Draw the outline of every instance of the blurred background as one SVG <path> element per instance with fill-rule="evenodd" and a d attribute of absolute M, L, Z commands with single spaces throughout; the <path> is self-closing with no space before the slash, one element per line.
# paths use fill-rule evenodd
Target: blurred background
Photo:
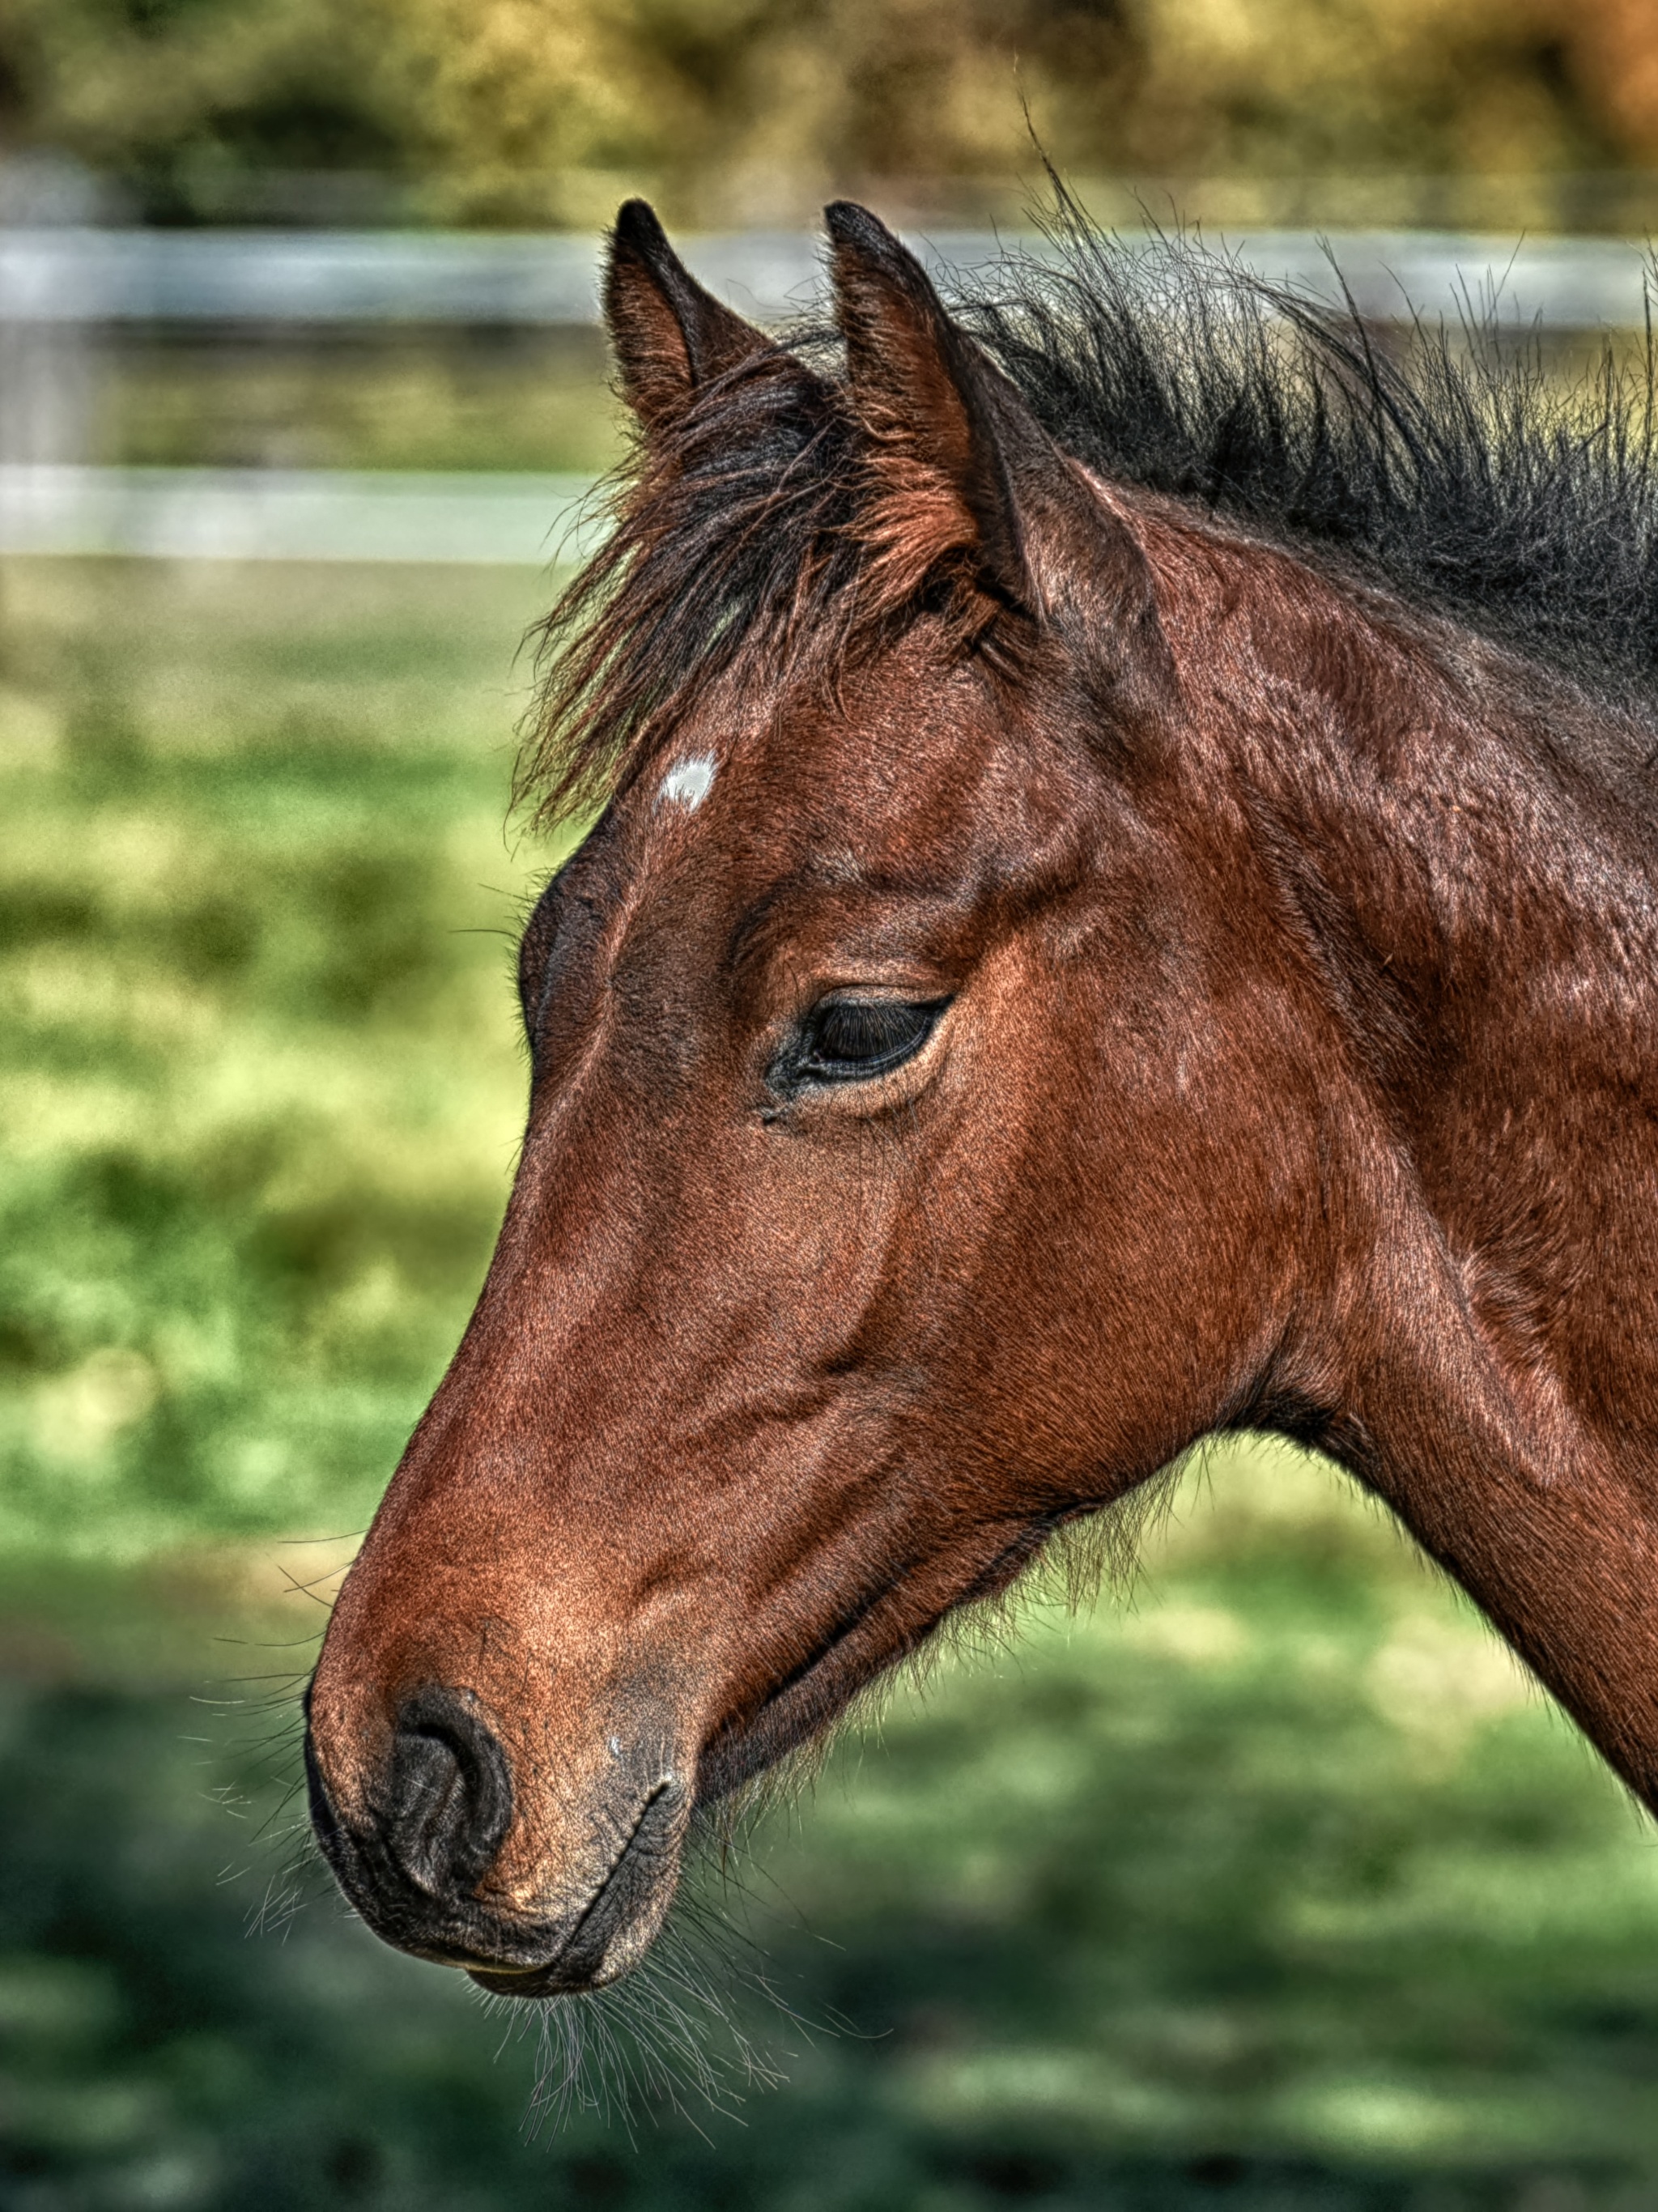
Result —
<path fill-rule="evenodd" d="M 1104 221 L 1194 220 L 1271 268 L 1316 275 L 1327 233 L 1378 326 L 1492 273 L 1564 371 L 1600 325 L 1639 326 L 1643 242 L 1658 219 L 1658 13 L 1647 0 L 0 0 L 0 2206 L 30 2212 L 173 2208 L 750 2208 L 774 2212 L 981 2212 L 1006 2203 L 1145 2212 L 1642 2212 L 1658 2203 L 1658 1875 L 1649 1829 L 1468 1612 L 1327 1467 L 1246 1441 L 1188 1472 L 1135 1585 L 1079 1613 L 1039 1595 L 1018 1633 L 945 1655 L 725 1863 L 708 1863 L 656 1981 L 599 2014 L 573 2091 L 564 2027 L 490 2012 L 463 1982 L 381 1949 L 335 1903 L 296 1826 L 296 1702 L 331 1594 L 471 1306 L 507 1186 L 525 1085 L 509 976 L 521 902 L 560 855 L 506 820 L 525 628 L 550 601 L 582 491 L 621 450 L 592 301 L 597 232 L 627 192 L 650 193 L 714 283 L 763 319 L 810 296 L 814 210 L 831 192 L 861 195 L 941 261 L 969 262 L 1029 228 L 1042 146 Z"/>

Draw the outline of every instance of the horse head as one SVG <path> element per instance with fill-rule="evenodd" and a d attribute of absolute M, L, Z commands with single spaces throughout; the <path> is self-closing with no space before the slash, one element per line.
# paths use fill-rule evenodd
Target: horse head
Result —
<path fill-rule="evenodd" d="M 532 1070 L 523 1152 L 478 1306 L 340 1594 L 308 1698 L 314 1825 L 346 1893 L 388 1940 L 526 1996 L 601 1985 L 637 1962 L 665 1917 L 692 1816 L 802 1745 L 955 1611 L 1005 1588 L 1061 1524 L 1122 1499 L 1207 1431 L 1253 1420 L 1336 1444 L 1368 1480 L 1446 1464 L 1421 1408 L 1461 1391 L 1468 1451 L 1512 1449 L 1534 1538 L 1547 1458 L 1458 1256 L 1455 1196 L 1406 1094 L 1469 1006 L 1433 983 L 1448 933 L 1428 872 L 1351 831 L 1351 799 L 1442 678 L 1388 611 L 1357 617 L 1327 579 L 1094 474 L 1060 446 L 896 241 L 859 209 L 829 210 L 840 356 L 774 344 L 701 290 L 636 204 L 614 235 L 606 309 L 639 447 L 610 541 L 563 607 L 539 766 L 557 804 L 603 787 L 597 824 L 541 896 L 523 935 L 519 981 Z M 1489 1530 L 1483 1596 L 1521 1620 L 1538 1550 L 1516 1506 L 1511 1558 Z M 1440 1557 L 1461 1558 L 1445 1486 L 1410 1510 Z M 1317 857 L 1336 852 L 1346 874 L 1338 903 Z"/>

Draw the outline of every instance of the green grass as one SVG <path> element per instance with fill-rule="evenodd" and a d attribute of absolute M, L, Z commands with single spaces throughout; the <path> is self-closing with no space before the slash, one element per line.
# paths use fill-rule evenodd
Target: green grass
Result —
<path fill-rule="evenodd" d="M 318 341 L 313 333 L 289 343 L 204 343 L 197 337 L 125 342 L 106 358 L 98 429 L 101 459 L 131 465 L 277 465 L 316 467 L 600 471 L 617 459 L 621 445 L 615 410 L 605 390 L 604 345 L 597 328 L 520 333 L 403 334 L 395 329 Z"/>
<path fill-rule="evenodd" d="M 539 589 L 519 574 L 399 574 L 353 585 L 347 611 L 338 574 L 40 567 L 9 572 L 7 738 L 0 763 L 0 1114 L 9 1133 L 0 1192 L 0 1550 L 137 1554 L 192 1540 L 361 1527 L 483 1272 L 516 1135 L 523 1076 L 511 1020 L 509 930 L 546 853 L 512 848 L 501 824 L 516 698 L 513 653 Z"/>
<path fill-rule="evenodd" d="M 550 854 L 503 836 L 520 631 L 547 590 L 531 575 L 11 563 L 0 580 L 0 2204 L 32 2212 L 182 2208 L 624 2206 L 630 2212 L 987 2212 L 1000 2204 L 1260 2212 L 1636 2212 L 1658 2198 L 1658 1869 L 1648 1827 L 1475 1620 L 1330 1471 L 1280 1449 L 1235 1447 L 1187 1481 L 1136 1594 L 1079 1620 L 1040 1607 L 999 1652 L 942 1655 L 924 1690 L 900 1684 L 880 1729 L 848 1737 L 799 1807 L 762 1823 L 730 1880 L 703 1866 L 699 1919 L 730 1911 L 810 2036 L 738 1986 L 732 2002 L 790 2079 L 698 2129 L 648 2094 L 628 2130 L 588 2111 L 537 2143 L 520 2134 L 537 2063 L 455 1978 L 385 1952 L 304 1875 L 311 1902 L 282 1932 L 244 1941 L 246 1919 L 292 1854 L 293 1686 L 315 1643 L 317 1600 L 270 1592 L 337 1565 L 349 1545 L 291 1545 L 361 1528 L 466 1316 L 507 1186 L 524 1088 L 503 932 Z M 753 1954 L 718 1929 L 697 1939 L 698 1975 Z"/>

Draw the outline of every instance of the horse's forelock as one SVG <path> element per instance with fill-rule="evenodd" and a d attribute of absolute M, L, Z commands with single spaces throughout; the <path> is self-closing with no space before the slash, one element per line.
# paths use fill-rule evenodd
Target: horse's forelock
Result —
<path fill-rule="evenodd" d="M 677 420 L 640 436 L 602 495 L 610 534 L 535 632 L 538 684 L 515 790 L 541 825 L 599 802 L 647 769 L 715 684 L 728 678 L 744 689 L 830 678 L 923 607 L 948 615 L 947 634 L 965 644 L 981 635 L 998 610 L 975 586 L 974 556 L 959 508 L 915 454 L 871 434 L 841 379 L 823 367 L 823 337 L 807 333 L 794 351 L 770 347 L 709 383 Z"/>

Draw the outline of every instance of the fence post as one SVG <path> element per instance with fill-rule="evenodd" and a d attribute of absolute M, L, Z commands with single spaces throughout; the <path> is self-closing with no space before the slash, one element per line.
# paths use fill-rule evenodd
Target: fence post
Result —
<path fill-rule="evenodd" d="M 40 319 L 16 311 L 0 292 L 0 465 L 83 464 L 93 459 L 96 409 L 94 335 L 86 321 Z M 101 213 L 97 182 L 89 173 L 61 155 L 23 155 L 0 166 L 0 227 L 15 231 L 36 232 L 91 226 Z"/>

